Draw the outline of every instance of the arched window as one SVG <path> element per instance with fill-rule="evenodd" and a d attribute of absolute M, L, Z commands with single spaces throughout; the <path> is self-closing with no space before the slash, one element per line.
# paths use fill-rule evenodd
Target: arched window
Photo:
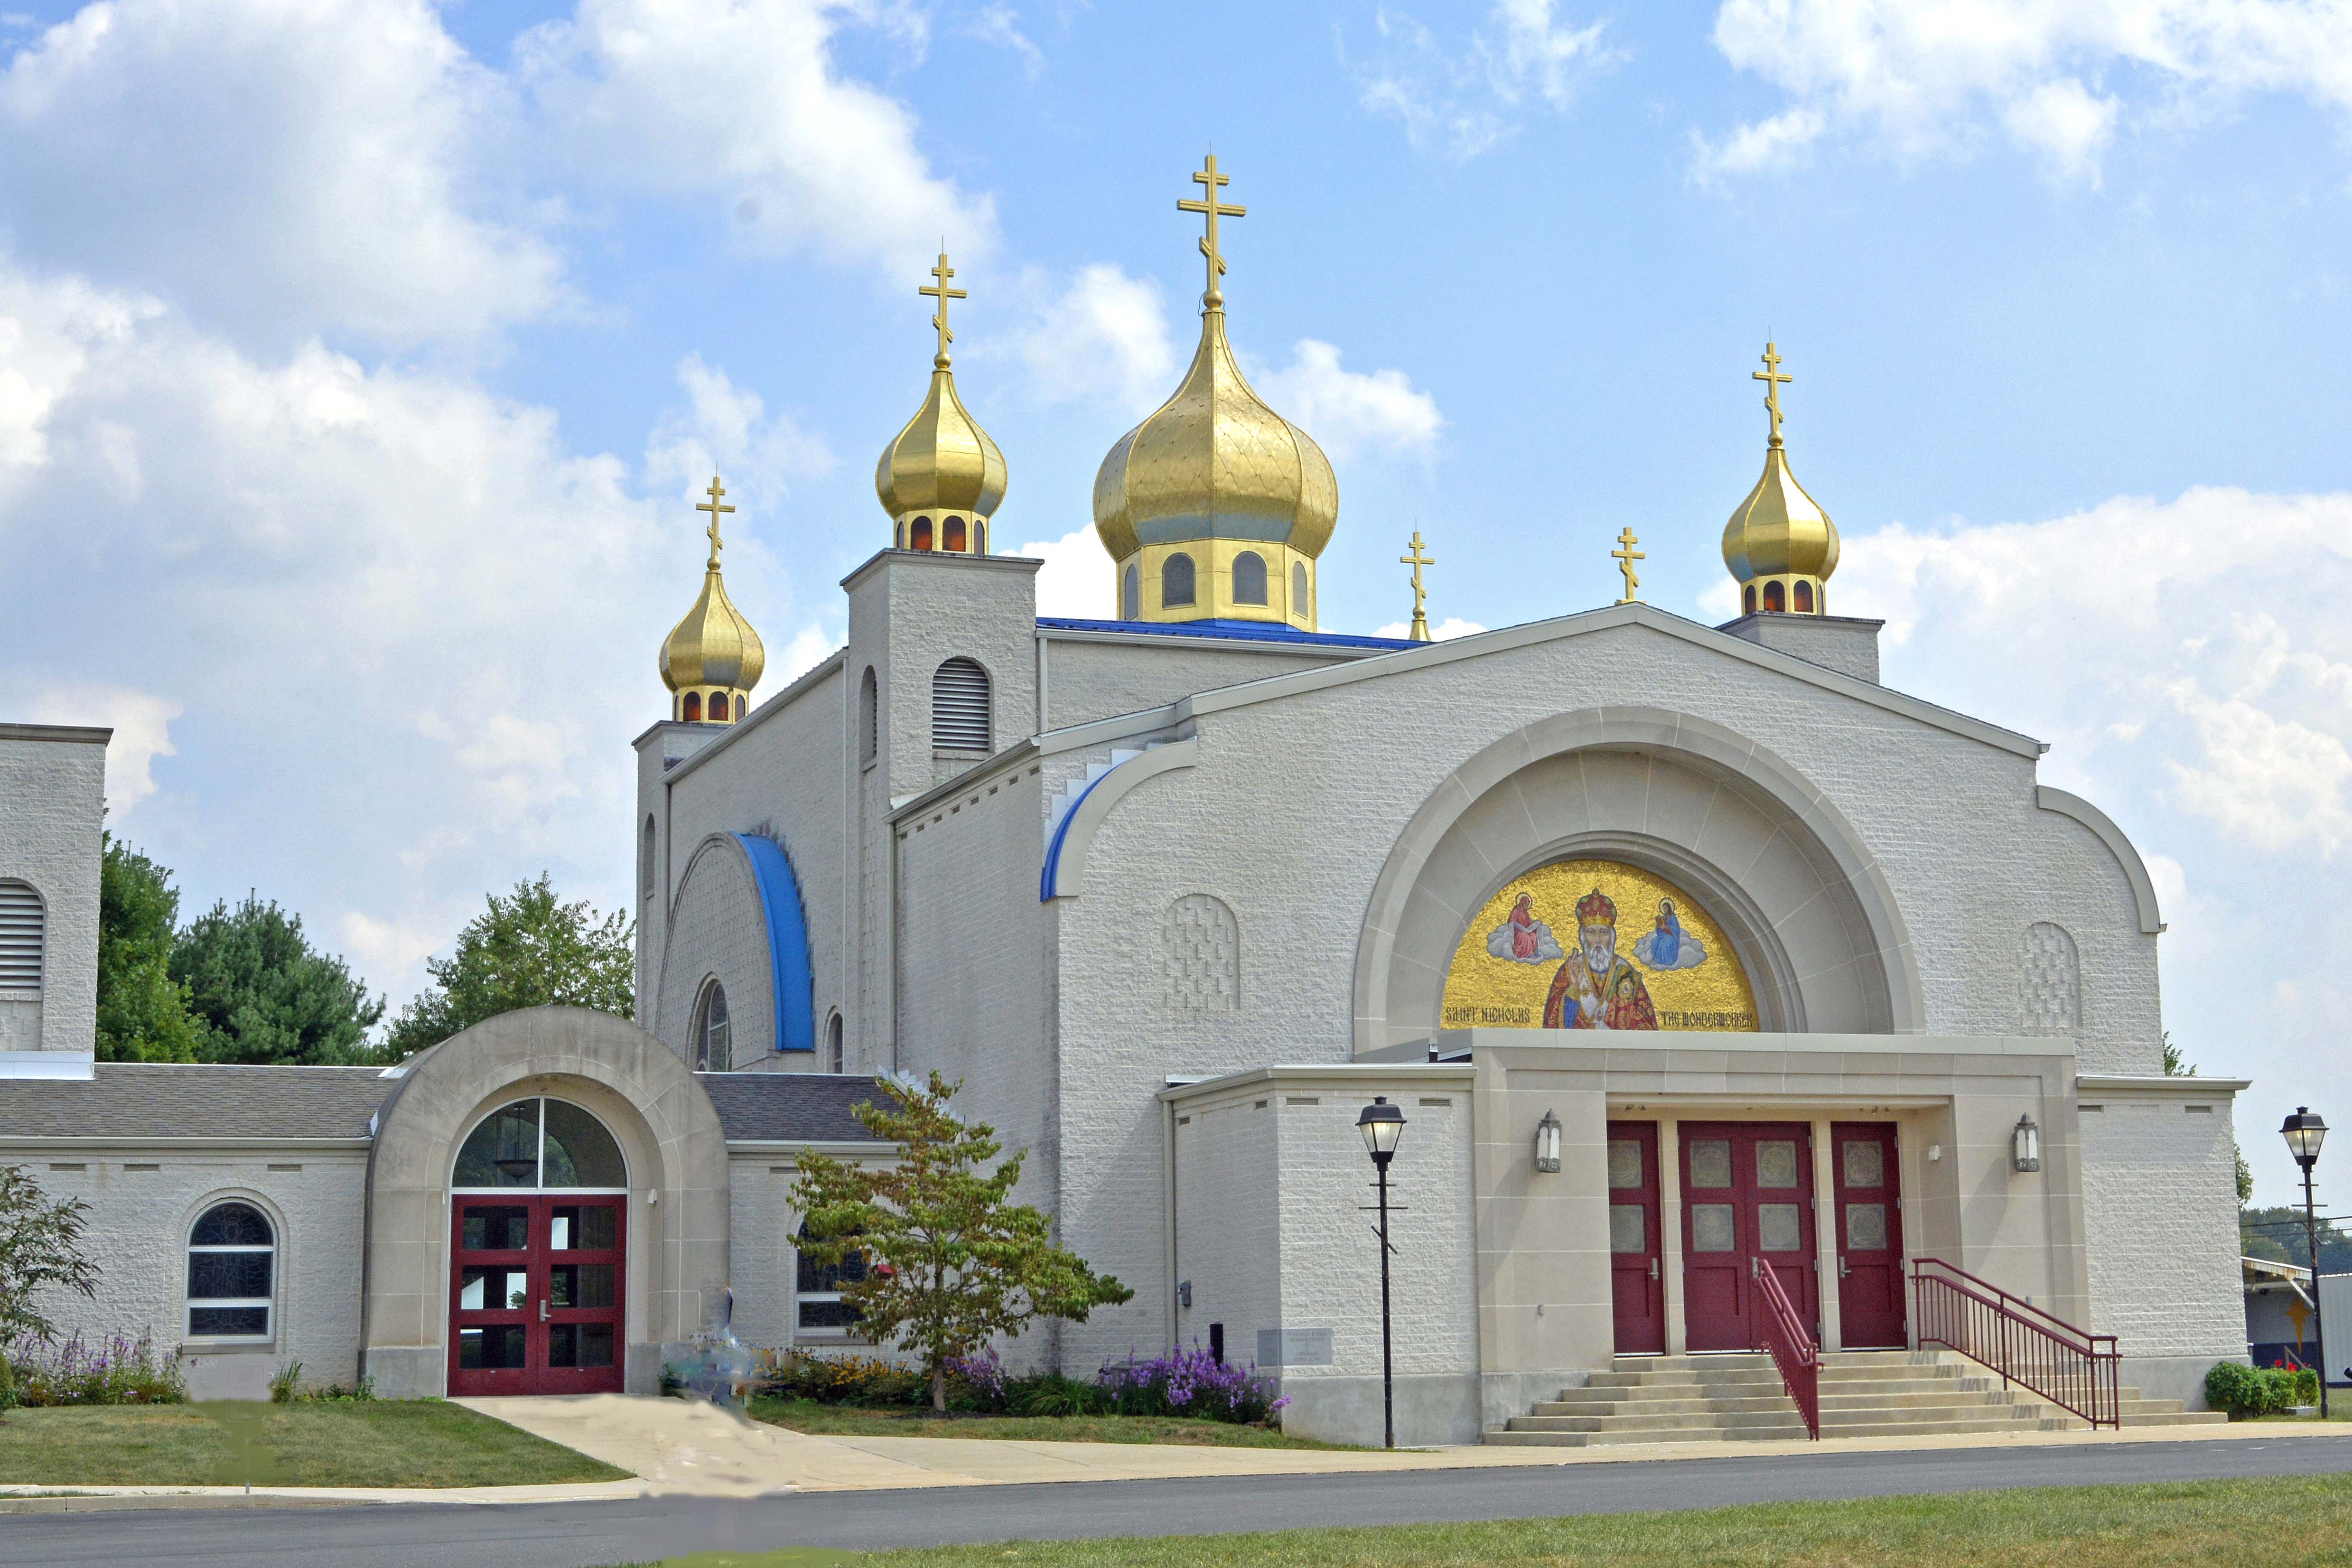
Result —
<path fill-rule="evenodd" d="M 1140 620 L 1139 569 L 1131 563 L 1125 570 L 1122 585 L 1122 618 L 1130 621 Z"/>
<path fill-rule="evenodd" d="M 641 898 L 650 900 L 656 891 L 657 872 L 657 830 L 655 817 L 649 815 L 646 820 L 642 837 L 640 868 Z"/>
<path fill-rule="evenodd" d="M 194 1339 L 267 1339 L 272 1331 L 276 1243 L 273 1227 L 260 1210 L 249 1203 L 232 1201 L 212 1205 L 194 1222 L 187 1249 L 187 1334 Z"/>
<path fill-rule="evenodd" d="M 988 553 L 988 524 L 985 520 L 975 518 L 972 522 L 972 531 L 971 553 L 984 555 Z"/>
<path fill-rule="evenodd" d="M 1294 562 L 1292 573 L 1292 596 L 1291 614 L 1296 616 L 1312 618 L 1312 608 L 1308 573 L 1304 562 Z"/>
<path fill-rule="evenodd" d="M 40 895 L 29 883 L 15 879 L 0 879 L 0 989 L 37 991 L 43 981 L 45 934 L 45 910 Z"/>
<path fill-rule="evenodd" d="M 1766 584 L 1764 595 L 1764 610 L 1769 613 L 1784 613 L 1786 608 L 1784 584 L 1775 580 Z"/>
<path fill-rule="evenodd" d="M 910 541 L 912 548 L 917 551 L 929 551 L 933 549 L 933 521 L 926 516 L 915 520 L 912 526 Z"/>
<path fill-rule="evenodd" d="M 829 1017 L 827 1028 L 827 1070 L 835 1074 L 841 1074 L 845 1070 L 844 1025 L 841 1015 L 836 1011 Z"/>
<path fill-rule="evenodd" d="M 842 1287 L 864 1281 L 868 1266 L 861 1253 L 850 1252 L 839 1265 L 819 1265 L 796 1245 L 797 1330 L 801 1337 L 845 1337 L 856 1322 L 856 1309 L 841 1299 Z M 796 1244 L 810 1237 L 804 1222 L 796 1235 Z"/>
<path fill-rule="evenodd" d="M 1811 584 L 1800 581 L 1794 586 L 1794 608 L 1799 613 L 1809 614 L 1813 612 L 1813 590 Z"/>
<path fill-rule="evenodd" d="M 682 714 L 683 721 L 688 722 L 699 722 L 701 719 L 701 700 L 699 693 L 690 692 L 683 697 Z"/>
<path fill-rule="evenodd" d="M 1167 557 L 1162 565 L 1161 601 L 1163 607 L 1190 606 L 1195 603 L 1195 564 L 1189 554 L 1180 552 Z"/>
<path fill-rule="evenodd" d="M 968 538 L 966 524 L 962 518 L 951 516 L 946 520 L 943 548 L 948 552 L 963 552 L 967 551 Z"/>
<path fill-rule="evenodd" d="M 1743 610 L 1744 614 L 1754 615 L 1757 611 L 1757 596 L 1754 585 L 1750 584 L 1744 586 L 1742 592 Z"/>
<path fill-rule="evenodd" d="M 878 752 L 878 696 L 876 670 L 870 666 L 865 669 L 861 681 L 860 698 L 861 763 L 869 765 L 876 762 Z"/>
<path fill-rule="evenodd" d="M 1263 556 L 1254 552 L 1243 552 L 1234 558 L 1232 575 L 1234 602 L 1237 604 L 1262 605 L 1267 604 L 1267 566 Z"/>
<path fill-rule="evenodd" d="M 975 660 L 961 656 L 945 660 L 935 671 L 932 685 L 932 740 L 935 750 L 991 751 L 991 683 L 985 671 Z"/>
<path fill-rule="evenodd" d="M 460 1146 L 450 1184 L 457 1190 L 561 1189 L 626 1190 L 628 1183 L 625 1162 L 616 1140 L 596 1117 L 581 1107 L 559 1099 L 533 1098 L 509 1103 L 483 1119 Z"/>
<path fill-rule="evenodd" d="M 731 1030 L 728 1000 L 722 984 L 715 977 L 708 981 L 697 1003 L 692 1031 L 694 1067 L 697 1071 L 728 1071 L 732 1069 Z"/>

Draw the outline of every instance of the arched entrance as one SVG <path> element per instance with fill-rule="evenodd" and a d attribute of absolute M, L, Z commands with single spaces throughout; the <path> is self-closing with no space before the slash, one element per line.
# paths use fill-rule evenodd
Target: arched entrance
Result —
<path fill-rule="evenodd" d="M 619 1142 L 592 1112 L 562 1098 L 541 1095 L 515 1100 L 482 1118 L 458 1149 L 450 1178 L 451 1205 L 448 1392 L 452 1394 L 579 1394 L 624 1389 L 628 1172 Z"/>

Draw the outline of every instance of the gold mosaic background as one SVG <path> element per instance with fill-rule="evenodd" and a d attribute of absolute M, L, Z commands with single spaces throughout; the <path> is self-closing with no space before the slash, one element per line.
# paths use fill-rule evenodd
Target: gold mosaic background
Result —
<path fill-rule="evenodd" d="M 1617 862 L 1580 859 L 1550 863 L 1517 878 L 1496 895 L 1473 921 L 1449 967 L 1443 1010 L 1444 1027 L 1540 1027 L 1544 1003 L 1561 958 L 1526 963 L 1489 954 L 1488 937 L 1507 921 L 1520 894 L 1531 895 L 1530 915 L 1549 927 L 1563 953 L 1576 949 L 1576 902 L 1596 887 L 1617 904 L 1618 952 L 1638 970 L 1664 1030 L 1750 1032 L 1759 1027 L 1751 986 L 1721 929 L 1698 903 L 1664 878 Z M 1653 931 L 1661 900 L 1671 899 L 1686 943 L 1696 937 L 1706 956 L 1688 967 L 1664 969 L 1644 960 L 1636 944 Z"/>

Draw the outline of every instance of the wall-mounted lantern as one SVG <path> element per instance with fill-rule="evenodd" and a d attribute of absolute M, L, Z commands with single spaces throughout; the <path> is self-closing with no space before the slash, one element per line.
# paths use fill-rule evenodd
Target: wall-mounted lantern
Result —
<path fill-rule="evenodd" d="M 2015 1170 L 2021 1173 L 2038 1171 L 2041 1167 L 2041 1131 L 2029 1114 L 2021 1114 L 2012 1132 L 2012 1163 Z"/>
<path fill-rule="evenodd" d="M 1538 1173 L 1556 1173 L 1561 1170 L 1561 1123 L 1549 1108 L 1537 1126 L 1534 1143 L 1534 1167 Z"/>

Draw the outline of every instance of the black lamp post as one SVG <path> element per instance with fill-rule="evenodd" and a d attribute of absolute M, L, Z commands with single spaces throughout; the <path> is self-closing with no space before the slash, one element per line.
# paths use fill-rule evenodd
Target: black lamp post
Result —
<path fill-rule="evenodd" d="M 2325 1326 L 2312 1176 L 2327 1129 L 2323 1118 L 2300 1106 L 2295 1113 L 2285 1119 L 2280 1132 L 2302 1170 L 2305 1194 L 2306 1238 L 2310 1260 L 2314 1306 L 2318 1323 L 2317 1349 L 2320 1377 L 2320 1412 L 2323 1421 L 2328 1418 L 2328 1369 L 2325 1341 Z"/>
<path fill-rule="evenodd" d="M 1378 1096 L 1360 1111 L 1358 1125 L 1376 1170 L 1379 1200 L 1383 1359 L 1384 1447 L 1394 1448 L 1393 1394 L 1387 1172 L 1406 1122 L 1400 1108 L 1388 1102 L 1384 1096 Z"/>

